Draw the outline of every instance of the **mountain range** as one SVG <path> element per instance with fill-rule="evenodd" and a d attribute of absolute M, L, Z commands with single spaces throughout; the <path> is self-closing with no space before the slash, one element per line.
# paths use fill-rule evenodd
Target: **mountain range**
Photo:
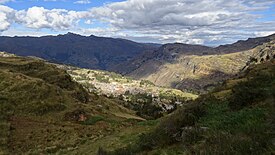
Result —
<path fill-rule="evenodd" d="M 24 57 L 0 51 L 0 154 L 87 154 L 110 155 L 133 154 L 247 154 L 273 154 L 275 149 L 274 135 L 275 60 L 275 35 L 260 38 L 256 38 L 214 48 L 199 45 L 175 44 L 158 45 L 152 44 L 142 44 L 120 39 L 91 37 L 95 39 L 98 44 L 89 42 L 90 38 L 73 34 L 55 36 L 38 37 L 2 37 L 0 48 L 6 51 L 14 50 L 10 53 L 18 53 Z M 122 49 L 117 42 L 124 46 L 131 44 L 131 48 L 137 51 L 121 55 L 107 52 L 112 47 L 103 46 L 102 40 L 118 49 Z M 91 47 L 98 47 L 106 49 L 104 53 L 105 57 L 94 57 L 95 51 L 88 58 L 89 52 L 81 51 L 81 37 L 85 41 L 87 51 Z M 85 69 L 75 62 L 85 62 L 83 59 L 97 61 L 87 61 Z M 46 52 L 41 52 L 43 48 L 56 49 Z M 62 54 L 69 52 L 71 56 L 67 57 Z M 94 70 L 92 67 L 111 71 Z M 47 45 L 46 38 L 51 38 Z M 105 61 L 106 56 L 111 59 Z M 101 67 L 100 63 L 106 64 Z"/>
<path fill-rule="evenodd" d="M 274 46 L 275 34 L 266 37 L 252 38 L 245 40 L 237 41 L 236 43 L 214 47 L 209 47 L 201 45 L 193 45 L 178 43 L 162 44 L 138 43 L 128 40 L 116 38 L 97 37 L 92 35 L 87 37 L 71 33 L 64 34 L 66 35 L 35 37 L 0 37 L 0 51 L 5 51 L 22 56 L 32 56 L 39 57 L 52 62 L 71 65 L 83 68 L 92 69 L 97 69 L 111 71 L 134 78 L 138 80 L 148 80 L 158 86 L 170 87 L 194 93 L 204 93 L 213 88 L 217 84 L 225 80 L 234 76 L 246 68 L 249 63 L 256 58 L 258 62 L 262 59 L 266 60 L 267 56 L 273 57 L 273 52 L 267 53 L 268 49 L 274 51 Z"/>
<path fill-rule="evenodd" d="M 159 44 L 146 44 L 138 43 L 128 40 L 102 37 L 98 37 L 93 35 L 87 37 L 71 33 L 66 33 L 68 34 L 55 36 L 31 37 L 0 37 L 0 51 L 7 51 L 11 53 L 16 54 L 20 56 L 34 56 L 42 58 L 46 60 L 58 63 L 68 64 L 80 67 L 94 69 L 111 70 L 115 65 L 123 63 L 147 50 L 151 50 L 157 48 Z"/>
<path fill-rule="evenodd" d="M 254 61 L 257 63 L 273 58 L 275 53 L 275 48 L 274 44 L 275 40 L 275 35 L 271 35 L 271 36 L 260 38 L 249 39 L 245 41 L 239 41 L 236 43 L 229 45 L 225 45 L 213 48 L 195 45 L 175 44 L 170 44 L 164 45 L 155 52 L 150 55 L 150 57 L 145 57 L 139 58 L 124 66 L 135 66 L 132 71 L 124 73 L 127 75 L 135 78 L 148 80 L 160 86 L 170 87 L 185 90 L 191 90 L 198 93 L 206 92 L 216 84 L 234 76 L 243 71 Z"/>

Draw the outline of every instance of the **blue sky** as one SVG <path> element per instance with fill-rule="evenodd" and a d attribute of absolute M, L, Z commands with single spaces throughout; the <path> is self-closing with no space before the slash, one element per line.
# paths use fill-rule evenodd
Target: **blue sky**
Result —
<path fill-rule="evenodd" d="M 90 3 L 86 4 L 80 4 L 74 3 L 78 0 L 60 0 L 55 1 L 35 0 L 17 0 L 15 1 L 6 3 L 6 6 L 8 6 L 17 10 L 27 9 L 32 7 L 34 6 L 38 6 L 43 7 L 47 9 L 51 9 L 60 8 L 70 10 L 81 11 L 89 9 L 93 7 L 96 7 L 101 6 L 107 3 L 118 2 L 123 1 L 121 0 L 91 0 Z"/>
<path fill-rule="evenodd" d="M 1 35 L 10 36 L 35 36 L 65 34 L 71 32 L 83 35 L 94 35 L 110 37 L 117 37 L 129 39 L 140 42 L 152 42 L 161 43 L 178 42 L 194 44 L 218 45 L 235 42 L 240 39 L 246 39 L 250 37 L 256 37 L 268 35 L 275 33 L 275 0 L 245 0 L 241 1 L 237 0 L 219 0 L 215 1 L 211 0 L 0 0 L 0 31 Z"/>

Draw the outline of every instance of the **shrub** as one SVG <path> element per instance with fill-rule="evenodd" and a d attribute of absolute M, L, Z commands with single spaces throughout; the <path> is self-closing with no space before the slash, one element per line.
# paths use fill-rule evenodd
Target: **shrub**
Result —
<path fill-rule="evenodd" d="M 164 119 L 154 131 L 148 134 L 144 135 L 142 135 L 138 144 L 141 148 L 146 150 L 151 149 L 162 146 L 171 144 L 177 142 L 177 137 L 176 137 L 180 132 L 181 134 L 181 128 L 190 126 L 195 125 L 195 124 L 201 116 L 205 114 L 204 109 L 201 103 L 193 103 L 195 104 L 185 106 L 184 108 L 178 110 L 174 113 L 168 117 Z"/>
<path fill-rule="evenodd" d="M 155 119 L 159 118 L 163 116 L 162 112 L 163 112 L 162 108 L 157 105 L 150 103 L 144 103 L 138 110 L 137 115 L 148 119 Z"/>
<path fill-rule="evenodd" d="M 104 117 L 102 116 L 96 115 L 98 116 L 93 116 L 89 118 L 83 122 L 82 123 L 82 124 L 87 125 L 93 125 L 100 121 L 104 120 Z"/>
<path fill-rule="evenodd" d="M 253 78 L 248 80 L 249 81 L 239 83 L 238 85 L 234 86 L 233 90 L 233 94 L 230 100 L 229 99 L 229 104 L 232 109 L 240 109 L 244 107 L 249 106 L 256 102 L 258 102 L 264 100 L 270 96 L 275 96 L 275 90 L 274 86 L 275 80 L 274 76 L 262 74 L 260 74 Z"/>

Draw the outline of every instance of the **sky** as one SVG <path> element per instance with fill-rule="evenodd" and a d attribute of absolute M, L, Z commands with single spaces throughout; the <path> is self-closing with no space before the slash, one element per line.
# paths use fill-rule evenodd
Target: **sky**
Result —
<path fill-rule="evenodd" d="M 0 0 L 0 35 L 5 36 L 39 36 L 65 34 L 69 32 L 87 36 L 92 35 L 128 39 L 139 42 L 166 43 L 178 42 L 192 44 L 202 44 L 212 46 L 231 43 L 249 38 L 265 36 L 275 33 L 275 0 Z"/>

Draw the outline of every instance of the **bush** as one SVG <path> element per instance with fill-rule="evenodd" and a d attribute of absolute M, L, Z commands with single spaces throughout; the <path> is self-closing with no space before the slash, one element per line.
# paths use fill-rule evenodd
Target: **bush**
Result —
<path fill-rule="evenodd" d="M 159 118 L 163 116 L 162 111 L 163 113 L 163 109 L 157 105 L 150 103 L 146 103 L 142 105 L 138 110 L 137 115 L 141 117 L 143 117 L 149 119 L 155 119 Z"/>
<path fill-rule="evenodd" d="M 82 124 L 87 125 L 93 125 L 100 121 L 104 120 L 104 117 L 102 116 L 97 115 L 99 116 L 94 116 L 89 118 L 83 122 L 82 123 Z"/>
<path fill-rule="evenodd" d="M 253 105 L 253 103 L 257 102 L 262 101 L 271 96 L 275 96 L 275 89 L 273 85 L 275 84 L 275 77 L 271 75 L 260 74 L 253 78 L 248 80 L 249 81 L 239 83 L 238 85 L 234 86 L 233 90 L 233 94 L 230 100 L 229 99 L 229 104 L 232 109 L 240 109 L 247 106 Z"/>
<path fill-rule="evenodd" d="M 148 134 L 141 136 L 140 140 L 137 144 L 143 149 L 148 150 L 152 149 L 156 147 L 161 147 L 161 146 L 173 144 L 173 143 L 178 142 L 177 137 L 178 134 L 181 133 L 181 129 L 184 127 L 187 127 L 195 125 L 195 124 L 201 116 L 205 114 L 204 109 L 201 103 L 193 103 L 195 104 L 185 106 L 184 108 L 178 110 L 174 113 L 168 117 L 164 119 L 154 131 Z"/>

